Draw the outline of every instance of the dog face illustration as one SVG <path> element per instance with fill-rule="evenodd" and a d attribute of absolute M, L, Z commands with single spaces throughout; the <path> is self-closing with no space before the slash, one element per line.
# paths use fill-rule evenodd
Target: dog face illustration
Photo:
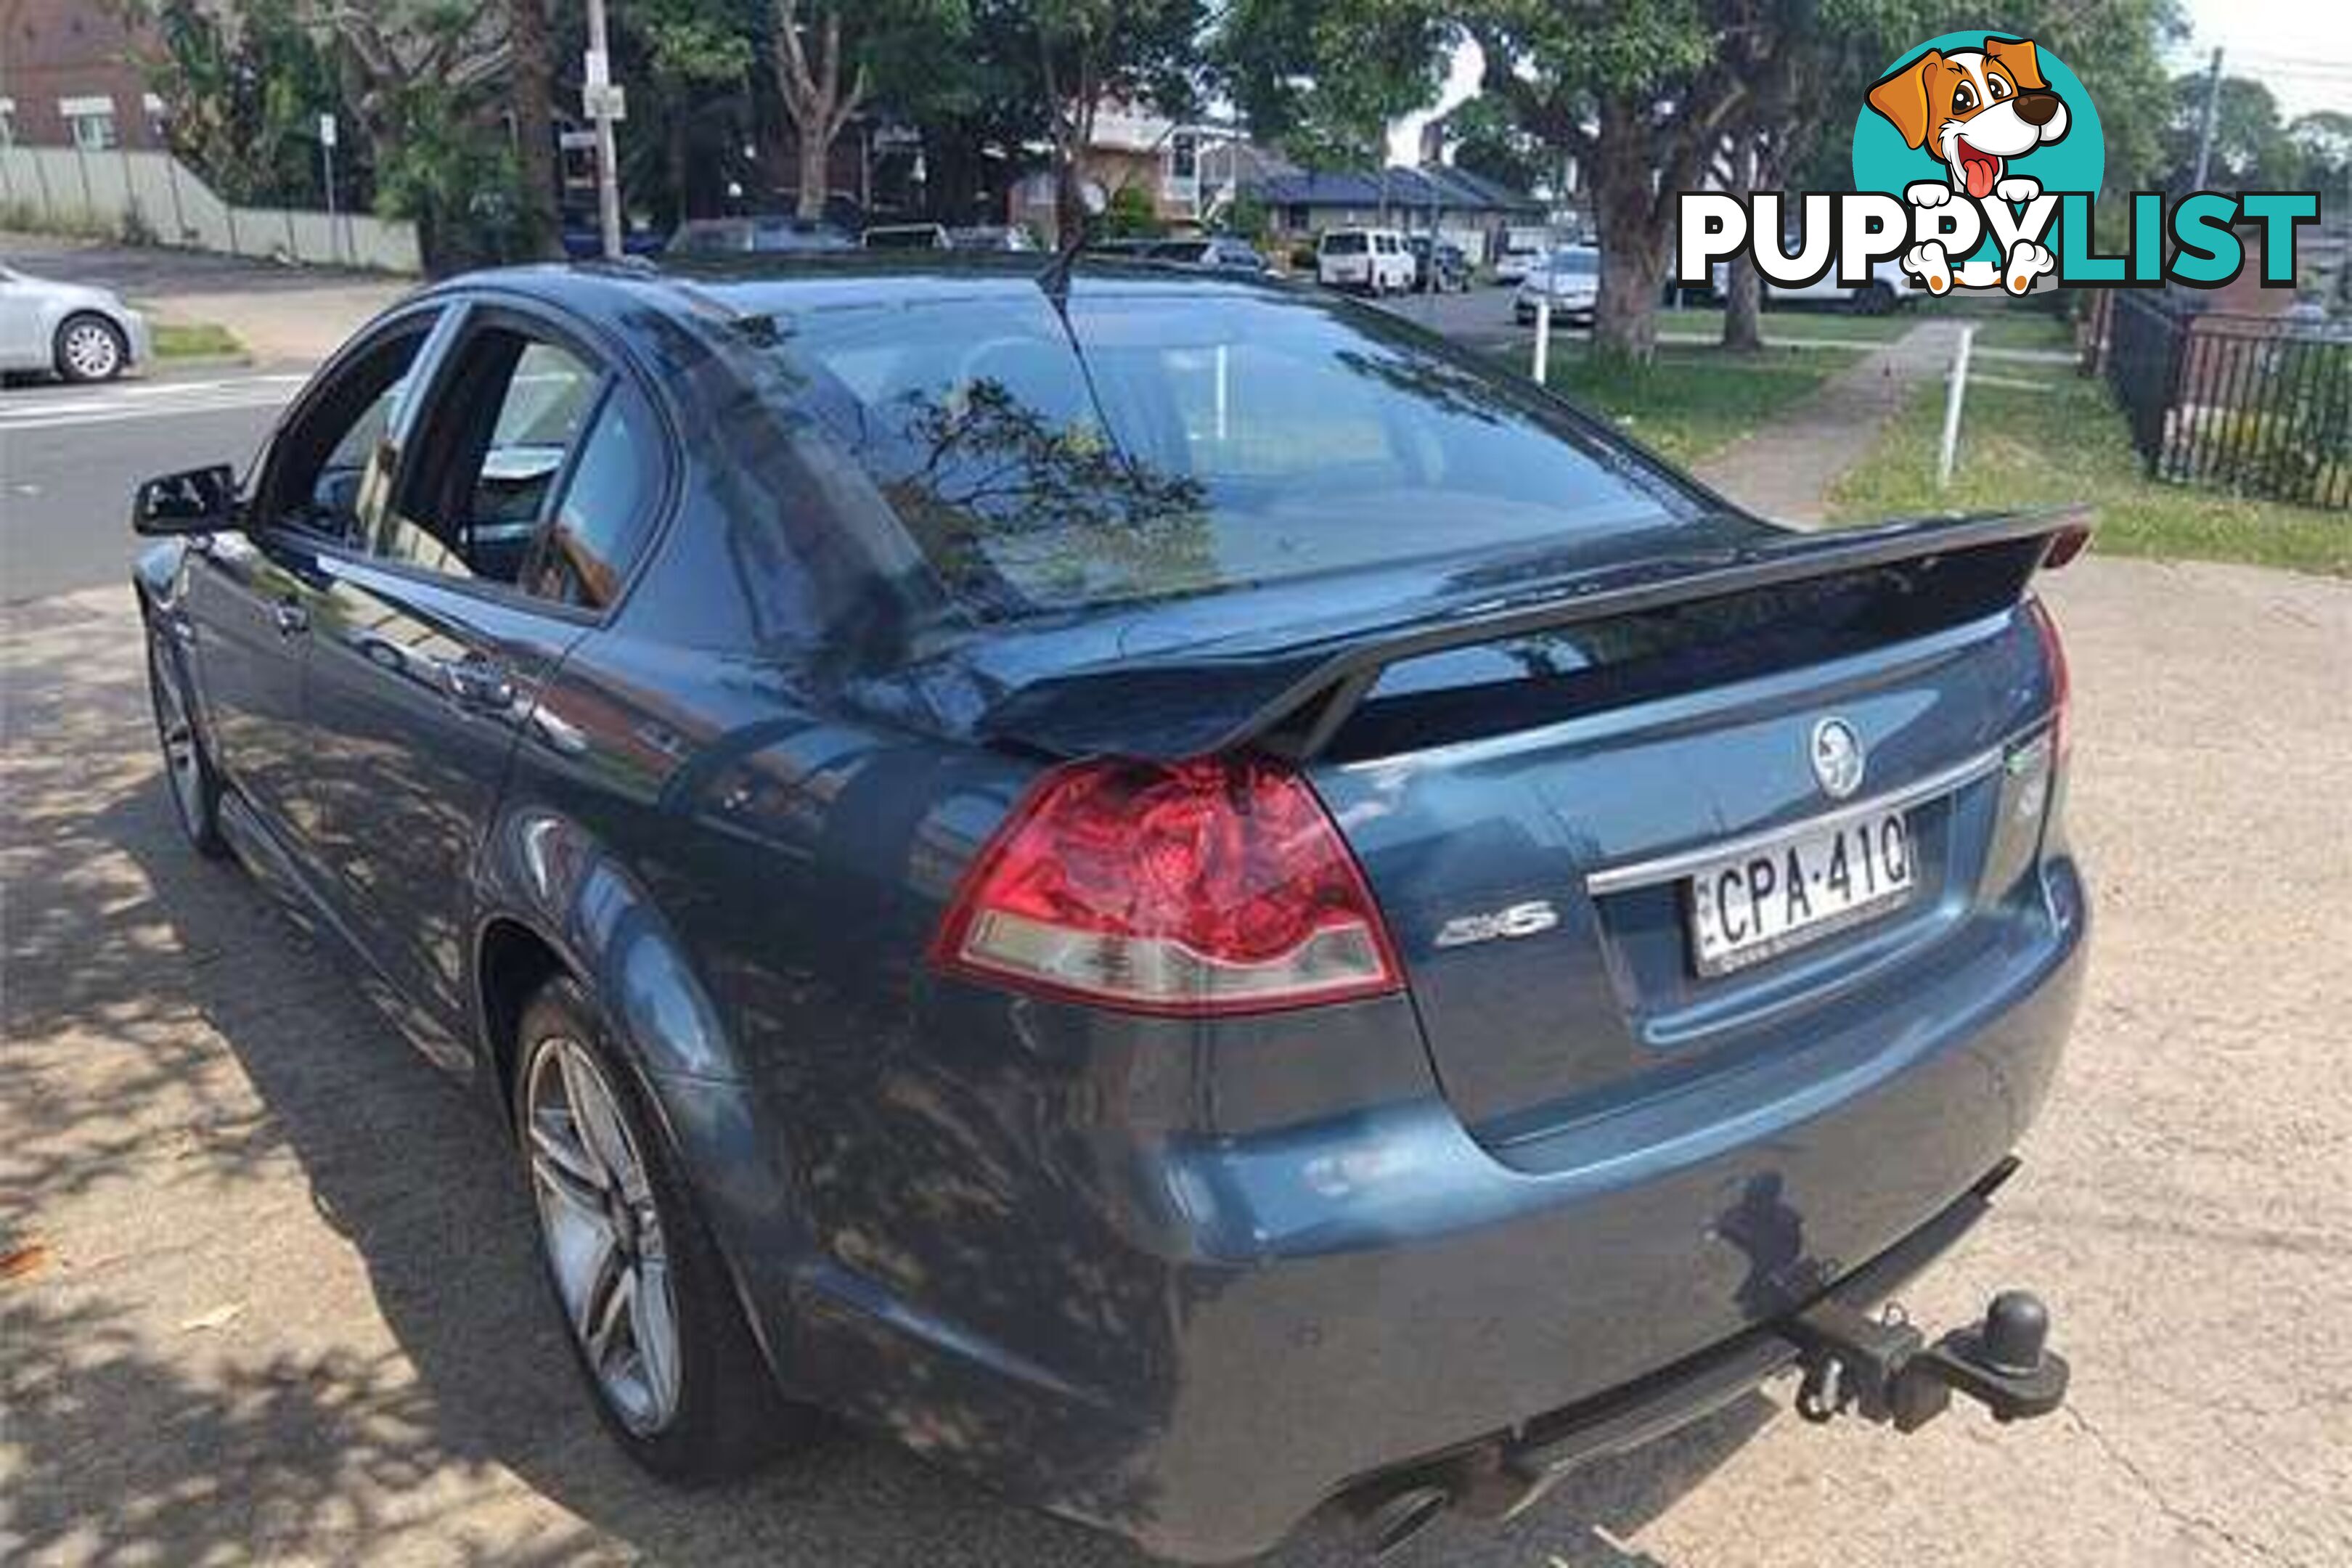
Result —
<path fill-rule="evenodd" d="M 1869 105 L 1894 124 L 1912 148 L 1925 148 L 1946 163 L 1953 187 L 1979 199 L 1991 195 L 2011 160 L 2064 137 L 2071 119 L 2063 100 L 2044 82 L 2032 41 L 1987 37 L 1982 50 L 1931 51 L 1874 85 L 1868 96 Z"/>

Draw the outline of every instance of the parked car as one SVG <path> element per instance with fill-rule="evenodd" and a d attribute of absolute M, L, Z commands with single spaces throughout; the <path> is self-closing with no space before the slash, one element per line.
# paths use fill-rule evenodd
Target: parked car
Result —
<path fill-rule="evenodd" d="M 1246 273 L 1263 273 L 1268 266 L 1264 257 L 1245 240 L 1230 236 L 1210 236 L 1198 237 L 1166 239 L 1152 244 L 1142 252 L 1145 259 L 1211 270 Z"/>
<path fill-rule="evenodd" d="M 947 231 L 947 247 L 954 250 L 1034 253 L 1040 247 L 1025 227 L 1015 226 L 982 226 L 951 228 Z"/>
<path fill-rule="evenodd" d="M 1559 244 L 1559 237 L 1549 227 L 1513 226 L 1505 228 L 1496 253 L 1494 272 L 1496 282 L 1513 284 L 1523 280 L 1532 265 Z"/>
<path fill-rule="evenodd" d="M 498 1109 L 584 1388 L 620 1447 L 661 1476 L 701 1479 L 787 1444 L 805 1406 L 845 1413 L 1018 1497 L 1193 1562 L 1261 1552 L 1331 1497 L 1399 1540 L 1450 1505 L 1507 1516 L 1578 1462 L 1685 1422 L 1785 1367 L 1802 1367 L 1809 1410 L 1916 1424 L 1957 1389 L 2011 1418 L 2054 1409 L 2066 1375 L 2029 1300 L 1939 1342 L 1867 1311 L 1978 1220 L 2047 1092 L 2083 969 L 2084 886 L 2063 825 L 2068 689 L 2056 631 L 2031 581 L 2081 544 L 2069 516 L 1990 516 L 1796 534 L 1750 516 L 1500 365 L 1382 312 L 1237 277 L 1077 267 L 1052 291 L 1026 258 L 920 256 L 751 276 L 543 268 L 466 277 L 414 293 L 364 330 L 299 394 L 250 473 L 205 467 L 142 487 L 135 587 L 172 809 L 196 849 L 236 856 L 343 937 L 403 1027 Z"/>
<path fill-rule="evenodd" d="M 1401 231 L 1380 228 L 1339 228 L 1324 232 L 1318 243 L 1318 281 L 1325 287 L 1353 289 L 1376 296 L 1409 290 L 1412 283 L 1414 263 Z"/>
<path fill-rule="evenodd" d="M 1470 284 L 1471 269 L 1465 252 L 1452 242 L 1440 242 L 1434 248 L 1437 279 L 1434 292 L 1465 292 Z M 1417 292 L 1432 292 L 1432 240 L 1425 233 L 1408 236 L 1407 246 L 1414 259 L 1413 289 Z"/>
<path fill-rule="evenodd" d="M 566 256 L 573 260 L 593 260 L 603 256 L 603 239 L 598 216 L 593 211 L 566 210 L 561 216 L 560 240 Z M 640 224 L 625 224 L 621 238 L 623 255 L 650 258 L 658 257 L 666 251 L 671 236 Z"/>
<path fill-rule="evenodd" d="M 1533 263 L 1519 284 L 1514 299 L 1514 318 L 1522 325 L 1536 321 L 1539 307 L 1548 298 L 1555 321 L 1591 322 L 1597 305 L 1600 276 L 1598 250 L 1590 247 L 1564 246 L 1546 253 Z"/>
<path fill-rule="evenodd" d="M 146 318 L 110 289 L 40 279 L 0 265 L 0 372 L 52 374 L 68 382 L 109 381 L 147 363 L 152 357 L 152 337 Z"/>
<path fill-rule="evenodd" d="M 944 226 L 934 223 L 914 223 L 869 226 L 863 232 L 862 244 L 866 249 L 950 249 L 952 246 L 949 232 Z"/>
<path fill-rule="evenodd" d="M 856 248 L 856 242 L 847 232 L 827 222 L 782 215 L 692 219 L 681 224 L 667 242 L 667 253 L 685 258 L 757 254 L 789 254 L 841 251 Z"/>
<path fill-rule="evenodd" d="M 1885 259 L 1873 264 L 1871 282 L 1855 289 L 1842 284 L 1834 268 L 1810 284 L 1790 288 L 1766 279 L 1762 284 L 1762 299 L 1767 307 L 1796 303 L 1828 304 L 1843 302 L 1856 312 L 1882 315 L 1915 300 L 1918 285 L 1895 259 Z M 1728 264 L 1717 262 L 1712 270 L 1714 291 L 1719 297 L 1727 296 L 1729 286 Z M 1792 236 L 1788 245 L 1792 251 L 1797 242 Z"/>

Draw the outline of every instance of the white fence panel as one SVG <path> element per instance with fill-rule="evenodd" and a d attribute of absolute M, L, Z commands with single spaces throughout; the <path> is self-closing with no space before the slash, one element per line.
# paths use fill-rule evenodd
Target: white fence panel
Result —
<path fill-rule="evenodd" d="M 70 231 L 95 229 L 147 233 L 163 244 L 262 258 L 282 258 L 317 264 L 341 264 L 410 274 L 422 271 L 421 250 L 414 224 L 362 215 L 339 215 L 332 222 L 320 210 L 236 207 L 224 201 L 185 165 L 167 153 L 147 150 L 88 153 L 70 148 L 0 146 L 0 201 L 12 220 Z"/>

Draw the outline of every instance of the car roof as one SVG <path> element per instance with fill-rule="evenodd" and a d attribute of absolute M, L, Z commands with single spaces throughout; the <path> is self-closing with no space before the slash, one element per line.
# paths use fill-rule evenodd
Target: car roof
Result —
<path fill-rule="evenodd" d="M 609 324 L 627 319 L 621 305 L 655 303 L 677 316 L 763 315 L 787 310 L 871 306 L 881 300 L 902 304 L 1034 297 L 1055 256 L 1050 252 L 852 249 L 783 253 L 739 253 L 650 262 L 640 259 L 523 266 L 464 274 L 426 289 L 417 299 L 488 292 L 533 298 L 578 316 Z M 1070 292 L 1102 297 L 1174 290 L 1257 298 L 1322 298 L 1310 290 L 1248 274 L 1216 273 L 1091 252 L 1079 254 L 1067 268 Z"/>

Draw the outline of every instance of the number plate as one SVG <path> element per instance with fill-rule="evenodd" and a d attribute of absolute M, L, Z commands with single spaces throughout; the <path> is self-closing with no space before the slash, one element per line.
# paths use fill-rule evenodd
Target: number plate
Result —
<path fill-rule="evenodd" d="M 1701 975 L 1717 975 L 1747 966 L 1892 910 L 1906 900 L 1914 889 L 1916 870 L 1906 819 L 1901 811 L 1890 811 L 1822 828 L 1799 831 L 1779 842 L 1702 868 L 1687 879 L 1685 905 L 1696 967 Z"/>

